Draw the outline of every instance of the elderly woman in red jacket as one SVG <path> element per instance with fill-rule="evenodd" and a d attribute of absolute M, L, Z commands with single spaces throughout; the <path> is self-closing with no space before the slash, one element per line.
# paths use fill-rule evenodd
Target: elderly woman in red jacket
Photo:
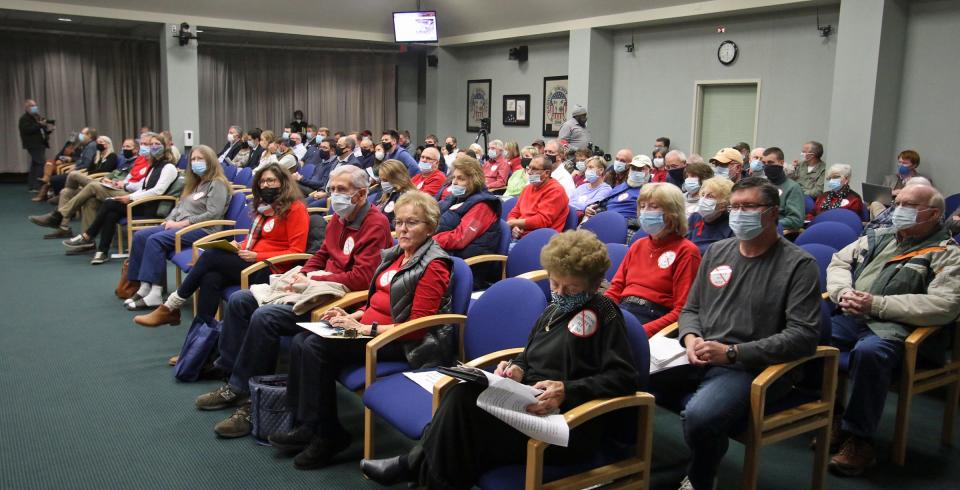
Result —
<path fill-rule="evenodd" d="M 811 220 L 820 213 L 832 209 L 842 208 L 855 212 L 858 216 L 862 216 L 864 204 L 860 196 L 850 188 L 849 183 L 852 172 L 851 166 L 846 164 L 832 164 L 826 174 L 825 189 L 816 199 L 814 207 L 805 219 Z"/>
<path fill-rule="evenodd" d="M 134 317 L 134 321 L 143 326 L 153 327 L 166 324 L 177 325 L 180 321 L 180 308 L 190 296 L 199 290 L 196 317 L 212 318 L 219 307 L 223 290 L 230 286 L 239 284 L 241 271 L 253 263 L 279 255 L 305 252 L 309 226 L 309 217 L 298 187 L 287 170 L 276 164 L 269 164 L 255 174 L 252 187 L 254 216 L 250 232 L 244 240 L 236 245 L 238 251 L 232 252 L 213 249 L 204 252 L 183 281 L 178 290 L 170 294 L 166 302 L 149 314 Z M 251 283 L 266 282 L 270 273 L 270 269 L 263 269 L 250 276 Z"/>

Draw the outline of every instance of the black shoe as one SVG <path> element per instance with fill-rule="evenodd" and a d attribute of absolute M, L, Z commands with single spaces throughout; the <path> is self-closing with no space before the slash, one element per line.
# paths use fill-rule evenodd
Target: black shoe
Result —
<path fill-rule="evenodd" d="M 349 447 L 351 441 L 349 435 L 345 433 L 340 436 L 333 438 L 316 437 L 307 447 L 294 458 L 294 467 L 301 470 L 307 470 L 316 469 L 329 465 L 335 456 Z"/>
<path fill-rule="evenodd" d="M 53 228 L 59 228 L 60 223 L 61 219 L 58 215 L 60 214 L 56 212 L 52 212 L 42 215 L 38 215 L 28 216 L 28 219 L 33 223 L 39 226 Z"/>
<path fill-rule="evenodd" d="M 400 455 L 395 457 L 383 459 L 365 459 L 361 460 L 361 470 L 363 475 L 367 478 L 385 486 L 389 486 L 404 481 L 411 481 L 410 473 L 404 458 Z"/>
<path fill-rule="evenodd" d="M 284 453 L 298 453 L 304 450 L 316 437 L 314 431 L 310 426 L 302 425 L 291 431 L 283 433 L 276 433 L 268 436 L 268 440 L 273 447 Z"/>
<path fill-rule="evenodd" d="M 65 228 L 57 228 L 57 231 L 44 235 L 43 238 L 46 239 L 71 238 L 74 234 L 71 228 L 63 229 Z"/>

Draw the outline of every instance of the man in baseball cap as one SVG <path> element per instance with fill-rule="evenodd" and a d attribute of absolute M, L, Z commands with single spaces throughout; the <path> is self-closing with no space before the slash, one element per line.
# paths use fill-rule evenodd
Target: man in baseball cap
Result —
<path fill-rule="evenodd" d="M 570 149 L 585 149 L 591 140 L 591 136 L 589 132 L 586 128 L 587 116 L 587 109 L 579 105 L 575 105 L 571 114 L 571 118 L 564 123 L 559 130 L 558 139 L 566 141 Z"/>
<path fill-rule="evenodd" d="M 714 166 L 716 176 L 726 177 L 734 182 L 738 182 L 742 174 L 743 158 L 741 152 L 733 148 L 722 148 L 710 159 L 710 163 Z"/>

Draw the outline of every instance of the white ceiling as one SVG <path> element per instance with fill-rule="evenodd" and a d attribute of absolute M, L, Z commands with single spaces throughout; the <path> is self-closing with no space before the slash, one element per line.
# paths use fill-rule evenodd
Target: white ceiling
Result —
<path fill-rule="evenodd" d="M 4 0 L 3 6 L 7 8 L 47 13 L 53 16 L 65 14 L 166 23 L 186 21 L 198 26 L 307 35 L 371 41 L 393 42 L 391 11 L 417 10 L 416 0 L 284 0 L 280 2 L 265 2 L 261 0 L 168 0 L 147 3 L 142 0 Z M 573 27 L 613 27 L 716 15 L 728 15 L 746 11 L 779 9 L 839 2 L 833 0 L 425 0 L 419 5 L 422 10 L 437 10 L 441 44 L 462 44 L 510 38 L 558 33 Z"/>

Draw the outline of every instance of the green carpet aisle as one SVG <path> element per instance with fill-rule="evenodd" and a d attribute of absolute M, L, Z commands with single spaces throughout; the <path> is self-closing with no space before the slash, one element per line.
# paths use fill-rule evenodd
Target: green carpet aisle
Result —
<path fill-rule="evenodd" d="M 193 408 L 194 397 L 217 386 L 212 382 L 189 384 L 175 382 L 165 360 L 178 351 L 191 316 L 187 309 L 182 326 L 151 329 L 136 326 L 113 293 L 121 265 L 116 259 L 98 267 L 89 265 L 89 256 L 65 256 L 59 240 L 41 240 L 48 231 L 30 224 L 25 216 L 50 211 L 50 205 L 32 203 L 24 185 L 0 185 L 0 228 L 2 236 L 0 299 L 0 489 L 142 488 L 380 488 L 361 477 L 357 465 L 361 456 L 362 414 L 358 397 L 341 392 L 343 420 L 357 440 L 335 465 L 321 471 L 295 471 L 291 459 L 276 457 L 272 449 L 255 445 L 251 439 L 218 440 L 211 427 L 230 412 L 199 412 Z M 906 469 L 883 463 L 868 479 L 829 479 L 830 488 L 955 488 L 960 478 L 960 450 L 938 446 L 942 401 L 926 395 L 915 400 Z M 808 439 L 795 439 L 763 449 L 760 488 L 808 488 L 813 454 L 807 447 Z M 684 446 L 678 417 L 659 410 L 656 421 L 654 488 L 675 489 L 683 473 Z M 734 442 L 721 470 L 720 489 L 737 489 L 743 449 Z M 378 454 L 390 457 L 410 443 L 386 427 L 379 429 Z M 885 452 L 891 436 L 896 396 L 890 396 L 880 438 L 881 450 Z"/>

